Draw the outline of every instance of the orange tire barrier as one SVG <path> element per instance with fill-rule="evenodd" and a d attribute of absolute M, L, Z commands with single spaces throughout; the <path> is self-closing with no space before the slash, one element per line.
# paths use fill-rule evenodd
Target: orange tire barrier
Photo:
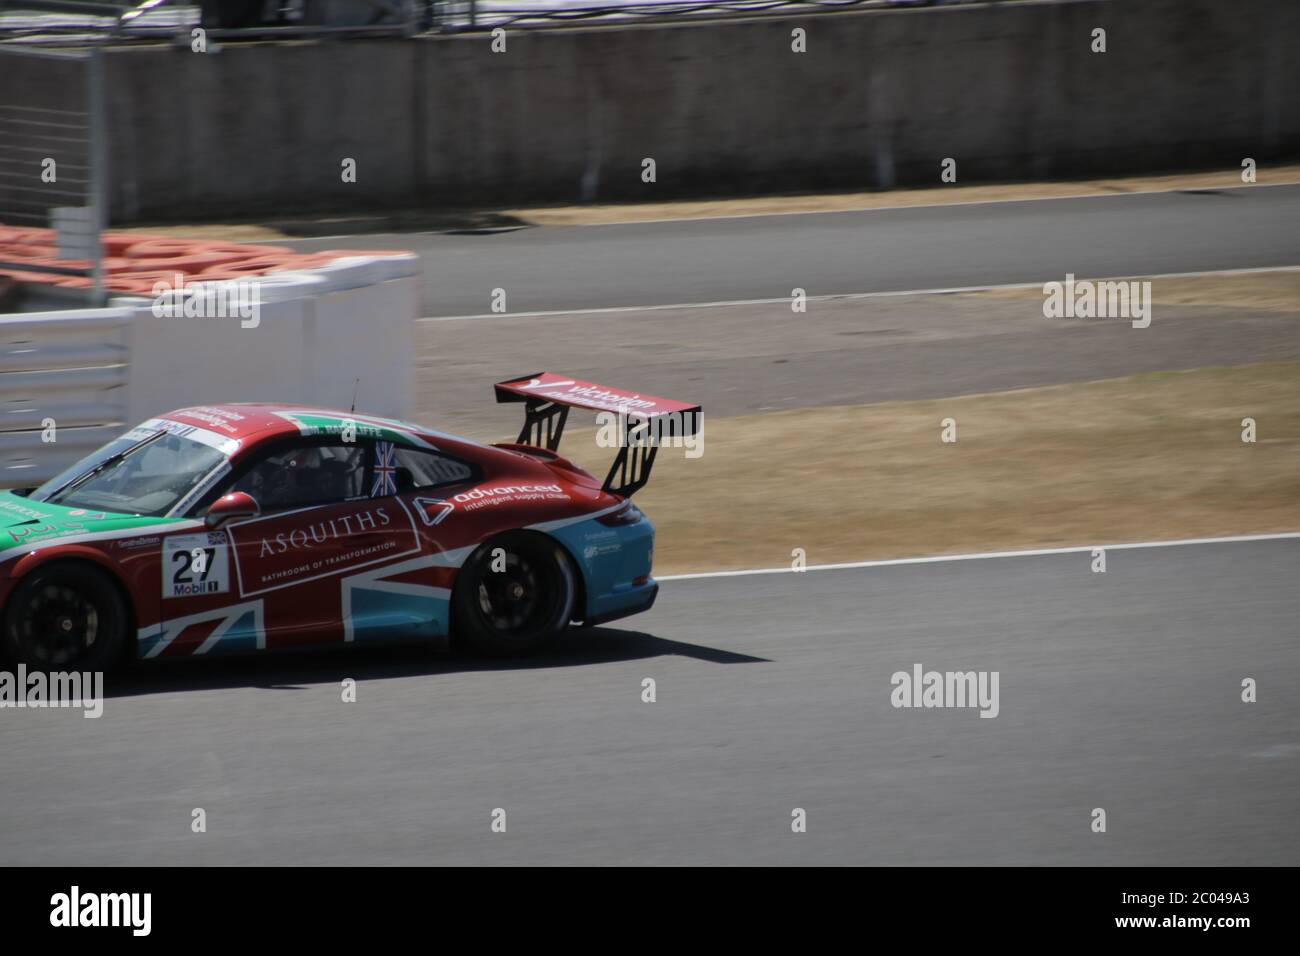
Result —
<path fill-rule="evenodd" d="M 45 273 L 29 272 L 18 270 L 5 269 L 0 271 L 0 275 L 7 276 L 17 281 L 25 283 L 32 283 L 51 284 L 51 280 L 58 277 Z"/>
<path fill-rule="evenodd" d="M 25 265 L 84 270 L 90 270 L 93 264 L 88 260 L 74 260 L 62 259 L 52 256 L 28 256 L 14 261 L 18 261 Z"/>
<path fill-rule="evenodd" d="M 204 244 L 198 240 L 190 240 L 167 237 L 149 237 L 136 235 L 131 243 L 124 250 L 126 255 L 137 258 L 158 258 L 193 254 Z"/>
<path fill-rule="evenodd" d="M 237 243 L 222 241 L 214 241 L 201 243 L 202 252 L 232 252 L 242 256 L 254 257 L 280 255 L 300 255 L 297 251 L 285 246 Z"/>
<path fill-rule="evenodd" d="M 0 225 L 0 243 L 24 245 L 28 244 L 51 245 L 55 242 L 55 236 L 52 229 L 6 227 Z"/>
<path fill-rule="evenodd" d="M 242 244 L 221 240 L 198 240 L 107 231 L 101 235 L 104 254 L 101 266 L 105 276 L 105 286 L 113 292 L 152 296 L 155 283 L 174 284 L 179 273 L 185 282 L 234 280 L 275 273 L 316 269 L 345 257 L 378 257 L 410 255 L 402 251 L 376 250 L 331 250 L 301 253 L 285 246 L 269 244 Z M 26 271 L 23 265 L 89 269 L 89 262 L 59 259 L 55 232 L 50 229 L 10 226 L 0 223 L 0 259 L 14 264 L 0 273 L 18 281 L 70 288 L 84 288 L 93 284 L 89 276 L 72 276 Z"/>
<path fill-rule="evenodd" d="M 110 277 L 105 280 L 105 287 L 112 291 L 125 294 L 150 298 L 154 297 L 154 288 L 156 283 L 161 281 L 171 284 L 171 280 L 158 277 L 125 274 Z"/>
<path fill-rule="evenodd" d="M 7 259 L 17 259 L 56 258 L 58 253 L 57 247 L 50 245 L 20 244 L 9 243 L 0 245 L 0 257 Z"/>
<path fill-rule="evenodd" d="M 47 277 L 46 284 L 62 288 L 91 288 L 93 285 L 93 281 L 90 277 L 80 276 L 60 276 L 52 278 L 52 280 Z"/>
<path fill-rule="evenodd" d="M 258 256 L 223 264 L 214 268 L 218 271 L 231 271 L 238 272 L 242 277 L 276 271 L 286 268 L 294 269 L 299 268 L 310 258 L 293 252 L 288 254 Z"/>
<path fill-rule="evenodd" d="M 105 232 L 101 236 L 105 256 L 127 257 L 130 247 L 140 242 L 141 237 L 137 235 Z"/>
<path fill-rule="evenodd" d="M 159 271 L 167 269 L 183 273 L 197 273 L 209 268 L 239 261 L 242 257 L 229 253 L 219 253 L 199 252 L 185 255 L 144 258 L 132 256 L 128 259 L 132 266 L 127 271 Z"/>

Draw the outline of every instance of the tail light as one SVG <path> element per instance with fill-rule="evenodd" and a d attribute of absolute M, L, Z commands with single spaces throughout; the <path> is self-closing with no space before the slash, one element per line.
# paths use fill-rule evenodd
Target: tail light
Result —
<path fill-rule="evenodd" d="M 618 510 L 597 517 L 597 521 L 605 526 L 615 527 L 635 524 L 643 519 L 644 515 L 636 506 L 627 500 Z"/>

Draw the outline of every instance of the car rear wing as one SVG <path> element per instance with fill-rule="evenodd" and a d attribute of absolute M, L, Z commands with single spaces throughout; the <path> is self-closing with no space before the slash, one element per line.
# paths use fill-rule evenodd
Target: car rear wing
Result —
<path fill-rule="evenodd" d="M 665 443 L 685 442 L 699 433 L 702 423 L 701 406 L 587 382 L 557 373 L 543 372 L 497 383 L 495 389 L 497 402 L 525 402 L 525 422 L 516 442 L 557 452 L 570 407 L 616 414 L 618 452 L 603 485 L 604 490 L 627 498 L 647 483 L 659 446 Z"/>

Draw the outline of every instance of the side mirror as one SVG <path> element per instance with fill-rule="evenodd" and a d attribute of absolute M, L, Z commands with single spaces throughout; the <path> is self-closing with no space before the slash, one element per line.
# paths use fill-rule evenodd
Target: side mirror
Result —
<path fill-rule="evenodd" d="M 231 521 L 254 517 L 260 515 L 260 509 L 256 501 L 245 492 L 231 492 L 218 499 L 209 507 L 205 519 L 206 526 L 211 530 Z"/>

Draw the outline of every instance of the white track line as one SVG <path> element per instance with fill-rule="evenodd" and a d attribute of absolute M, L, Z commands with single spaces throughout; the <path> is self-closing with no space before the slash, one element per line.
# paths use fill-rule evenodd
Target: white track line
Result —
<path fill-rule="evenodd" d="M 927 564 L 992 559 L 1087 553 L 1097 550 L 1105 551 L 1176 547 L 1194 545 L 1251 542 L 1300 538 L 1300 531 L 1254 535 L 1101 545 L 1087 545 L 1040 549 L 889 559 L 807 566 L 803 572 L 797 572 L 791 567 L 705 572 L 658 576 L 657 581 L 663 581 L 792 573 L 801 573 L 822 570 L 856 569 L 921 564 Z"/>
<path fill-rule="evenodd" d="M 453 316 L 438 316 L 422 317 L 416 321 L 431 322 L 539 317 L 576 316 L 643 312 L 667 310 L 786 304 L 791 302 L 790 296 L 772 298 L 632 306 L 590 308 L 584 309 L 472 314 Z M 1027 282 L 988 285 L 814 295 L 806 296 L 806 301 L 814 302 L 849 299 L 968 293 L 1006 289 L 1040 288 L 1045 282 Z M 1076 277 L 1076 282 L 1086 278 L 1095 281 L 1106 279 L 1163 279 L 1244 275 L 1260 273 L 1290 272 L 1299 269 L 1299 265 L 1149 274 L 1132 276 Z"/>

